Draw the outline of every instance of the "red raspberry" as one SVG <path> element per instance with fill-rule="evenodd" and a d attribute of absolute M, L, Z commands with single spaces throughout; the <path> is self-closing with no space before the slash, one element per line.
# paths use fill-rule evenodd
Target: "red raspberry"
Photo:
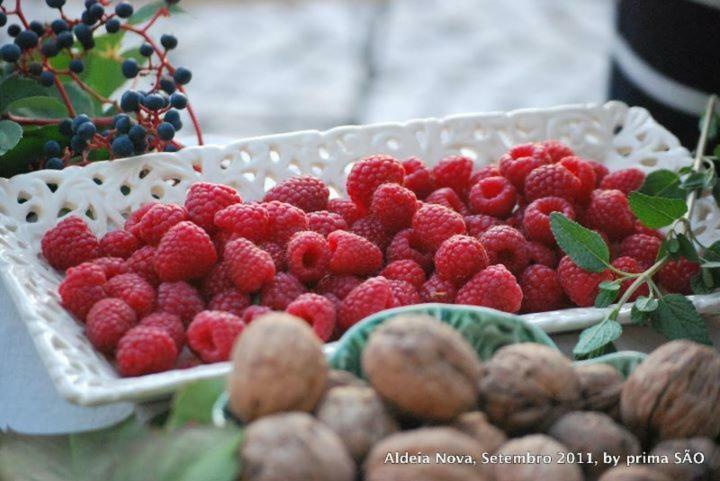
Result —
<path fill-rule="evenodd" d="M 473 161 L 469 158 L 462 156 L 451 156 L 441 160 L 432 170 L 435 178 L 435 183 L 437 187 L 448 187 L 454 190 L 459 196 L 464 198 L 469 190 L 473 167 Z"/>
<path fill-rule="evenodd" d="M 444 187 L 434 191 L 424 199 L 426 204 L 437 204 L 448 208 L 463 215 L 469 215 L 469 209 L 454 190 L 448 187 Z"/>
<path fill-rule="evenodd" d="M 156 202 L 152 202 L 141 205 L 140 208 L 130 214 L 126 220 L 123 229 L 129 232 L 138 237 L 137 225 L 142 218 L 153 206 L 157 204 Z"/>
<path fill-rule="evenodd" d="M 492 164 L 490 165 L 486 165 L 477 170 L 471 177 L 471 186 L 486 178 L 500 176 L 502 175 L 497 165 Z"/>
<path fill-rule="evenodd" d="M 363 216 L 364 212 L 356 204 L 349 200 L 341 199 L 332 199 L 328 201 L 327 209 L 331 212 L 341 215 L 347 224 L 349 226 L 353 224 Z"/>
<path fill-rule="evenodd" d="M 110 297 L 121 299 L 126 303 L 134 310 L 138 317 L 142 317 L 154 311 L 157 295 L 154 287 L 138 274 L 132 273 L 127 273 L 116 276 L 109 280 L 105 286 L 106 291 Z"/>
<path fill-rule="evenodd" d="M 102 267 L 88 263 L 84 263 L 76 267 L 68 269 L 66 276 L 60 284 L 58 290 L 63 306 L 75 316 L 79 320 L 84 321 L 88 313 L 95 303 L 107 297 L 107 294 L 104 287 L 107 279 L 104 271 Z"/>
<path fill-rule="evenodd" d="M 416 262 L 410 259 L 405 259 L 392 262 L 386 265 L 384 269 L 380 273 L 380 275 L 390 280 L 399 280 L 407 282 L 417 289 L 420 289 L 424 283 L 426 279 L 425 273 L 422 267 Z"/>
<path fill-rule="evenodd" d="M 154 267 L 159 277 L 162 281 L 168 282 L 200 278 L 208 274 L 217 260 L 217 254 L 213 242 L 207 233 L 201 228 L 189 221 L 184 221 L 171 228 L 163 237 L 155 253 Z"/>
<path fill-rule="evenodd" d="M 246 325 L 239 317 L 227 312 L 207 310 L 196 315 L 187 330 L 187 338 L 189 347 L 206 363 L 222 362 L 228 360 L 235 340 L 241 333 Z"/>
<path fill-rule="evenodd" d="M 424 270 L 429 271 L 432 269 L 433 255 L 428 253 L 420 246 L 412 229 L 407 229 L 396 234 L 387 249 L 387 261 L 390 262 L 406 259 L 411 259 L 418 263 Z"/>
<path fill-rule="evenodd" d="M 469 205 L 473 213 L 478 214 L 484 214 L 500 218 L 504 218 L 510 215 L 515 207 L 517 200 L 517 192 L 514 186 L 506 179 L 498 176 L 499 177 L 489 177 L 479 181 L 471 189 L 469 195 Z"/>
<path fill-rule="evenodd" d="M 435 254 L 434 259 L 437 275 L 446 280 L 451 281 L 455 286 L 460 286 L 477 273 L 488 266 L 488 255 L 481 241 L 474 237 L 463 235 L 456 235 L 443 242 Z"/>
<path fill-rule="evenodd" d="M 263 202 L 276 201 L 284 202 L 295 206 L 307 212 L 323 210 L 326 208 L 329 196 L 329 190 L 323 181 L 315 177 L 309 176 L 298 176 L 281 182 L 267 192 L 263 198 Z"/>
<path fill-rule="evenodd" d="M 512 272 L 521 273 L 530 261 L 530 257 L 527 247 L 527 241 L 519 231 L 509 226 L 496 226 L 489 229 L 481 235 L 480 239 L 487 252 L 489 260 L 489 264 L 502 264 Z"/>
<path fill-rule="evenodd" d="M 334 304 L 329 300 L 321 295 L 310 293 L 306 293 L 301 295 L 287 306 L 286 312 L 307 321 L 312 327 L 317 336 L 323 341 L 328 341 L 331 337 L 334 331 L 336 323 L 336 310 Z"/>
<path fill-rule="evenodd" d="M 158 287 L 157 304 L 158 311 L 177 315 L 186 326 L 191 321 L 196 314 L 205 308 L 205 304 L 199 292 L 191 285 L 182 281 L 177 282 L 163 283 Z"/>
<path fill-rule="evenodd" d="M 551 159 L 544 147 L 539 144 L 527 143 L 512 148 L 499 159 L 499 169 L 502 175 L 508 179 L 520 192 L 524 187 L 526 178 L 531 171 L 543 165 L 550 164 Z"/>
<path fill-rule="evenodd" d="M 265 207 L 261 204 L 234 204 L 219 211 L 215 214 L 214 221 L 215 226 L 226 231 L 248 239 L 254 242 L 258 242 L 267 238 L 270 234 L 270 217 Z"/>
<path fill-rule="evenodd" d="M 692 290 L 690 282 L 693 276 L 697 274 L 700 270 L 699 265 L 684 258 L 680 258 L 676 260 L 669 260 L 660 270 L 657 275 L 657 280 L 661 287 L 670 293 L 691 294 Z"/>
<path fill-rule="evenodd" d="M 415 194 L 410 190 L 398 184 L 389 183 L 380 185 L 373 194 L 370 209 L 370 214 L 380 222 L 384 229 L 393 233 L 410 226 L 413 215 L 417 209 L 418 202 Z"/>
<path fill-rule="evenodd" d="M 353 289 L 362 283 L 362 280 L 358 277 L 350 275 L 342 275 L 338 276 L 334 275 L 329 275 L 320 280 L 316 288 L 317 292 L 323 295 L 331 295 L 340 300 L 344 299 Z"/>
<path fill-rule="evenodd" d="M 641 234 L 634 234 L 627 237 L 621 242 L 619 250 L 621 256 L 627 256 L 636 259 L 646 269 L 652 265 L 655 261 L 662 243 L 660 239 L 651 235 Z"/>
<path fill-rule="evenodd" d="M 393 294 L 393 307 L 412 305 L 421 303 L 421 299 L 417 289 L 411 284 L 407 282 L 399 280 L 388 280 Z"/>
<path fill-rule="evenodd" d="M 420 294 L 422 302 L 435 303 L 454 303 L 457 292 L 457 290 L 453 284 L 440 278 L 437 274 L 433 274 L 424 284 L 420 290 Z"/>
<path fill-rule="evenodd" d="M 540 143 L 545 149 L 553 163 L 560 162 L 563 158 L 573 156 L 575 155 L 572 149 L 567 146 L 561 142 L 557 140 L 547 140 Z"/>
<path fill-rule="evenodd" d="M 415 157 L 411 157 L 401 162 L 405 173 L 404 186 L 416 194 L 417 198 L 422 199 L 429 195 L 435 188 L 435 181 L 434 176 L 431 170 L 427 168 L 423 161 Z"/>
<path fill-rule="evenodd" d="M 514 211 L 510 217 L 505 220 L 505 224 L 512 227 L 517 229 L 521 229 L 522 227 L 524 216 L 525 211 L 525 207 L 520 207 Z M 502 226 L 502 223 L 498 224 Z"/>
<path fill-rule="evenodd" d="M 368 279 L 351 291 L 342 301 L 338 313 L 338 325 L 343 332 L 364 318 L 370 315 L 380 311 L 394 306 L 394 298 L 390 283 L 388 280 L 382 277 L 373 277 Z"/>
<path fill-rule="evenodd" d="M 479 272 L 458 291 L 456 298 L 456 303 L 488 307 L 505 312 L 515 313 L 520 310 L 523 297 L 523 292 L 516 279 L 511 272 L 501 265 L 493 265 Z"/>
<path fill-rule="evenodd" d="M 327 235 L 336 230 L 348 230 L 349 226 L 343 217 L 339 214 L 328 211 L 317 211 L 308 214 L 308 219 L 309 229 L 326 237 Z"/>
<path fill-rule="evenodd" d="M 556 252 L 545 245 L 537 242 L 530 241 L 526 244 L 530 257 L 531 264 L 539 264 L 556 269 L 558 262 L 558 258 Z"/>
<path fill-rule="evenodd" d="M 567 299 L 557 274 L 552 268 L 544 265 L 536 264 L 527 267 L 523 272 L 519 280 L 520 285 L 523 293 L 522 305 L 521 310 L 526 313 L 550 311 L 560 309 L 567 305 Z"/>
<path fill-rule="evenodd" d="M 137 224 L 135 231 L 139 237 L 146 243 L 150 245 L 157 245 L 160 241 L 164 234 L 177 224 L 188 219 L 188 215 L 186 209 L 181 206 L 173 204 L 154 204 L 140 220 Z"/>
<path fill-rule="evenodd" d="M 306 292 L 306 288 L 296 277 L 291 274 L 282 272 L 278 272 L 271 281 L 264 286 L 261 292 L 260 300 L 261 304 L 275 310 L 282 311 L 295 299 Z"/>
<path fill-rule="evenodd" d="M 180 318 L 173 314 L 161 312 L 155 312 L 141 319 L 139 323 L 140 326 L 160 328 L 166 331 L 172 338 L 176 345 L 178 352 L 180 352 L 184 346 L 185 342 L 185 328 Z"/>
<path fill-rule="evenodd" d="M 464 220 L 466 225 L 468 235 L 478 237 L 489 228 L 504 223 L 499 219 L 488 215 L 479 214 L 475 215 L 464 216 Z"/>
<path fill-rule="evenodd" d="M 596 161 L 592 160 L 585 160 L 590 164 L 594 170 L 596 175 L 596 184 L 600 184 L 604 177 L 609 174 L 609 169 L 604 165 Z"/>
<path fill-rule="evenodd" d="M 415 212 L 412 222 L 412 228 L 418 242 L 420 242 L 426 249 L 434 251 L 447 239 L 456 234 L 464 234 L 466 230 L 465 224 L 463 218 L 460 214 L 440 205 L 430 204 L 425 204 Z"/>
<path fill-rule="evenodd" d="M 354 164 L 348 176 L 346 186 L 349 197 L 353 202 L 366 209 L 369 208 L 373 194 L 377 187 L 384 183 L 392 183 L 403 184 L 404 178 L 404 170 L 402 164 L 393 157 L 386 155 L 375 155 L 363 159 Z"/>
<path fill-rule="evenodd" d="M 575 219 L 575 213 L 569 202 L 562 198 L 558 197 L 545 197 L 533 201 L 526 209 L 523 218 L 523 228 L 527 235 L 528 239 L 539 242 L 552 247 L 556 245 L 556 242 L 550 226 L 550 214 L 553 212 L 558 212 L 570 219 Z"/>
<path fill-rule="evenodd" d="M 624 193 L 618 190 L 598 190 L 593 191 L 590 203 L 585 214 L 585 220 L 590 227 L 605 232 L 611 240 L 619 240 L 633 233 L 635 226 L 635 219 L 629 207 L 628 201 Z"/>
<path fill-rule="evenodd" d="M 383 255 L 381 250 L 374 244 L 361 236 L 345 231 L 335 231 L 328 236 L 328 242 L 331 255 L 330 260 L 330 268 L 333 273 L 338 274 L 361 275 L 359 276 L 371 275 L 379 271 L 382 266 L 383 260 Z"/>
<path fill-rule="evenodd" d="M 214 219 L 217 212 L 233 204 L 241 203 L 242 199 L 233 188 L 225 185 L 203 182 L 196 182 L 190 186 L 185 203 L 186 208 L 190 219 L 196 224 L 209 233 L 213 233 L 216 229 Z"/>
<path fill-rule="evenodd" d="M 151 246 L 144 246 L 136 251 L 127 259 L 126 264 L 129 270 L 138 274 L 154 286 L 158 285 L 160 281 L 157 273 L 155 269 L 155 264 L 156 248 Z"/>
<path fill-rule="evenodd" d="M 288 243 L 286 255 L 289 271 L 301 281 L 309 283 L 314 282 L 319 280 L 328 273 L 330 258 L 330 252 L 328 242 L 321 234 L 311 231 L 303 231 L 295 233 Z"/>
<path fill-rule="evenodd" d="M 269 253 L 273 260 L 275 267 L 276 273 L 287 269 L 287 265 L 286 252 L 286 248 L 277 243 L 271 242 L 263 242 L 258 245 L 261 249 Z"/>
<path fill-rule="evenodd" d="M 598 285 L 604 281 L 613 281 L 613 274 L 608 270 L 596 273 L 586 271 L 578 267 L 568 256 L 564 256 L 560 261 L 557 271 L 558 276 L 563 289 L 571 301 L 580 307 L 586 307 L 593 306 L 599 290 Z"/>
<path fill-rule="evenodd" d="M 109 232 L 102 237 L 99 243 L 101 249 L 104 255 L 108 257 L 116 257 L 126 259 L 140 246 L 138 239 L 130 232 L 123 230 L 117 230 L 115 231 Z"/>
<path fill-rule="evenodd" d="M 219 259 L 223 257 L 224 253 L 225 247 L 228 242 L 240 236 L 231 232 L 223 230 L 219 230 L 212 234 L 211 238 L 217 254 Z"/>
<path fill-rule="evenodd" d="M 623 256 L 624 257 L 619 257 L 612 262 L 613 267 L 627 273 L 640 273 L 644 271 L 644 269 L 640 262 L 631 257 Z M 647 284 L 644 284 L 637 289 L 636 289 L 629 299 L 630 302 L 634 301 L 640 296 L 649 296 L 649 288 Z M 629 279 L 622 282 L 620 294 L 621 296 L 630 286 L 633 283 L 634 279 Z"/>
<path fill-rule="evenodd" d="M 43 236 L 41 243 L 42 254 L 51 266 L 61 271 L 101 256 L 101 250 L 97 238 L 82 219 L 76 216 L 69 216 L 61 221 L 54 227 L 46 232 Z"/>
<path fill-rule="evenodd" d="M 386 231 L 380 220 L 372 216 L 368 216 L 360 219 L 353 224 L 351 228 L 351 232 L 368 240 L 382 250 L 386 248 L 390 241 L 390 233 Z"/>
<path fill-rule="evenodd" d="M 245 310 L 251 303 L 249 296 L 236 290 L 232 289 L 221 292 L 213 297 L 208 304 L 208 310 L 229 312 L 241 318 Z"/>
<path fill-rule="evenodd" d="M 576 193 L 576 200 L 583 205 L 587 205 L 590 199 L 591 195 L 597 184 L 596 174 L 595 171 L 590 163 L 575 156 L 572 156 L 561 159 L 559 164 L 569 170 L 579 181 L 579 186 Z"/>
<path fill-rule="evenodd" d="M 560 164 L 543 165 L 535 169 L 526 176 L 524 191 L 526 200 L 530 202 L 537 199 L 551 196 L 560 197 L 570 202 L 574 202 L 580 187 L 580 180 L 569 170 Z"/>
<path fill-rule="evenodd" d="M 128 273 L 130 270 L 125 260 L 117 257 L 101 257 L 88 262 L 91 264 L 102 267 L 107 278 L 110 279 L 118 275 Z"/>
<path fill-rule="evenodd" d="M 125 377 L 137 376 L 166 371 L 172 368 L 177 358 L 178 354 L 175 342 L 167 331 L 158 327 L 136 326 L 127 332 L 118 343 L 116 358 L 117 367 L 120 374 Z"/>
<path fill-rule="evenodd" d="M 120 299 L 112 298 L 107 298 L 99 301 L 88 311 L 86 326 L 86 334 L 91 343 L 98 351 L 108 354 L 112 353 L 115 349 L 119 341 L 127 331 L 137 324 L 137 318 L 133 309 Z"/>
<path fill-rule="evenodd" d="M 221 292 L 235 288 L 234 284 L 230 278 L 227 271 L 227 265 L 223 262 L 216 264 L 207 276 L 201 281 L 201 292 L 203 297 L 208 301 Z"/>
<path fill-rule="evenodd" d="M 634 168 L 628 168 L 610 173 L 603 178 L 598 187 L 606 190 L 613 189 L 619 190 L 627 195 L 631 192 L 639 189 L 643 184 L 645 179 L 645 175 L 641 170 Z"/>
<path fill-rule="evenodd" d="M 306 213 L 302 210 L 290 204 L 277 201 L 272 201 L 263 204 L 269 215 L 269 231 L 271 236 L 271 240 L 284 246 L 292 235 L 297 232 L 308 230 L 309 227 Z"/>
<path fill-rule="evenodd" d="M 666 237 L 662 233 L 656 230 L 649 228 L 645 226 L 638 220 L 636 220 L 635 225 L 634 233 L 639 234 L 643 234 L 655 237 L 662 240 Z"/>
<path fill-rule="evenodd" d="M 228 243 L 225 250 L 224 257 L 224 262 L 226 263 L 228 275 L 236 286 L 241 292 L 250 293 L 260 290 L 264 284 L 271 281 L 275 274 L 275 265 L 270 254 L 256 246 L 249 240 L 242 238 L 238 238 Z"/>
<path fill-rule="evenodd" d="M 260 305 L 251 305 L 244 311 L 242 317 L 242 321 L 247 325 L 254 321 L 256 319 L 273 311 L 269 307 Z"/>

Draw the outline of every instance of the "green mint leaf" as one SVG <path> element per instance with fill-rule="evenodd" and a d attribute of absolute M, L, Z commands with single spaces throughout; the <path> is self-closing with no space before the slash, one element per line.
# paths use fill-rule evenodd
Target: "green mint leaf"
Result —
<path fill-rule="evenodd" d="M 720 262 L 720 241 L 716 241 L 708 247 L 705 250 L 703 255 L 706 260 L 711 261 Z"/>
<path fill-rule="evenodd" d="M 709 286 L 706 282 L 706 277 L 702 274 L 705 272 L 710 272 L 704 268 L 700 273 L 696 274 L 691 278 L 690 283 L 693 294 L 710 294 L 713 290 L 713 285 L 712 276 L 711 274 Z"/>
<path fill-rule="evenodd" d="M 678 247 L 677 253 L 688 260 L 694 262 L 699 262 L 699 256 L 692 242 L 683 234 L 677 235 Z"/>
<path fill-rule="evenodd" d="M 666 169 L 661 169 L 652 172 L 647 175 L 643 184 L 639 190 L 639 192 L 649 195 L 654 196 L 683 199 L 688 194 L 680 186 L 680 177 L 675 173 Z"/>
<path fill-rule="evenodd" d="M 577 345 L 573 348 L 573 353 L 576 357 L 583 357 L 598 351 L 619 338 L 622 333 L 622 327 L 617 321 L 607 318 L 601 322 L 584 330 L 580 335 Z"/>
<path fill-rule="evenodd" d="M 692 303 L 683 295 L 675 294 L 669 294 L 660 299 L 657 310 L 652 313 L 652 326 L 667 338 L 671 340 L 682 339 L 688 339 L 702 344 L 711 345 L 711 342 L 705 322 L 699 314 Z"/>
<path fill-rule="evenodd" d="M 639 311 L 647 313 L 655 311 L 658 307 L 659 303 L 658 303 L 657 299 L 651 298 L 644 296 L 639 296 L 635 302 L 634 305 Z"/>
<path fill-rule="evenodd" d="M 55 98 L 46 96 L 36 96 L 19 99 L 11 103 L 8 107 L 8 112 L 16 116 L 34 118 L 43 118 L 58 119 L 68 117 L 68 111 L 61 101 Z"/>
<path fill-rule="evenodd" d="M 609 264 L 609 249 L 600 235 L 593 231 L 586 228 L 557 212 L 553 212 L 550 216 L 550 223 L 553 234 L 559 246 L 573 261 L 578 267 L 591 272 L 602 272 Z"/>
<path fill-rule="evenodd" d="M 630 207 L 634 215 L 639 219 L 641 223 L 650 228 L 655 229 L 667 226 L 684 215 L 687 211 L 687 206 L 684 200 L 653 196 L 650 196 L 636 191 L 629 194 L 628 198 Z"/>
<path fill-rule="evenodd" d="M 208 380 L 203 380 L 191 383 L 185 386 L 174 394 L 168 419 L 165 425 L 167 429 L 175 429 L 188 424 L 211 424 L 212 411 L 213 405 L 225 388 L 225 383 L 223 379 L 212 379 Z"/>
<path fill-rule="evenodd" d="M 606 307 L 612 304 L 617 299 L 620 289 L 620 282 L 616 281 L 604 281 L 599 284 L 599 290 L 595 300 L 595 307 L 602 308 Z"/>
<path fill-rule="evenodd" d="M 641 311 L 637 308 L 635 304 L 631 308 L 630 315 L 630 319 L 633 324 L 638 325 L 645 325 L 650 318 L 650 314 L 646 312 Z"/>
<path fill-rule="evenodd" d="M 684 190 L 691 191 L 701 189 L 707 189 L 713 187 L 715 182 L 715 178 L 712 174 L 712 172 L 704 171 L 702 172 L 692 172 L 682 181 L 681 186 Z"/>
<path fill-rule="evenodd" d="M 23 131 L 21 126 L 15 122 L 7 120 L 2 120 L 0 123 L 0 157 L 15 147 L 20 141 L 23 135 Z"/>

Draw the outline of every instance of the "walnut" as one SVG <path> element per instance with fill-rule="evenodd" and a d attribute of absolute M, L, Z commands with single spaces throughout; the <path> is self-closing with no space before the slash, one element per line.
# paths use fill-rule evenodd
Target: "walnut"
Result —
<path fill-rule="evenodd" d="M 246 430 L 240 450 L 243 481 L 277 481 L 300 480 L 325 481 L 354 481 L 356 472 L 354 463 L 338 436 L 326 426 L 308 414 L 296 412 L 271 415 L 251 423 Z"/>
<path fill-rule="evenodd" d="M 492 481 L 491 468 L 481 462 L 485 451 L 479 442 L 455 429 L 447 427 L 434 427 L 406 431 L 389 436 L 374 446 L 364 463 L 365 481 Z"/>
<path fill-rule="evenodd" d="M 485 375 L 480 378 L 480 406 L 491 422 L 512 435 L 544 430 L 566 412 L 577 408 L 580 401 L 580 385 L 578 377 L 570 361 L 557 351 L 547 346 L 533 343 L 520 343 L 504 347 L 497 352 L 486 365 Z"/>
<path fill-rule="evenodd" d="M 620 461 L 624 464 L 628 455 L 637 455 L 641 452 L 638 440 L 626 429 L 615 422 L 606 414 L 595 412 L 587 412 L 575 411 L 567 414 L 560 418 L 550 429 L 548 434 L 566 446 L 570 452 L 576 453 L 591 454 L 593 460 L 598 462 L 597 466 L 590 463 L 581 465 L 590 480 L 597 479 L 603 472 L 612 467 L 603 463 L 604 453 L 620 457 Z"/>
<path fill-rule="evenodd" d="M 599 481 L 672 481 L 668 477 L 661 472 L 652 468 L 645 466 L 620 466 L 611 469 L 605 472 Z"/>
<path fill-rule="evenodd" d="M 485 414 L 479 411 L 474 411 L 461 414 L 451 426 L 470 436 L 480 442 L 488 453 L 493 453 L 503 444 L 507 441 L 507 437 L 503 431 L 489 423 Z"/>
<path fill-rule="evenodd" d="M 233 368 L 228 380 L 228 390 L 230 394 L 229 407 L 232 413 L 240 419 L 247 422 L 268 414 L 289 411 L 312 411 L 323 393 L 328 371 L 322 344 L 313 331 L 305 321 L 285 313 L 270 313 L 256 320 L 242 333 L 235 345 L 232 358 Z"/>
<path fill-rule="evenodd" d="M 710 438 L 690 438 L 664 441 L 657 445 L 651 452 L 651 456 L 660 456 L 667 457 L 668 462 L 656 463 L 655 468 L 661 471 L 673 480 L 696 481 L 716 481 L 720 479 L 720 446 L 716 445 Z M 703 463 L 688 462 L 680 463 L 676 461 L 675 455 L 685 456 L 687 452 L 691 456 L 701 452 L 704 458 Z"/>
<path fill-rule="evenodd" d="M 404 415 L 427 421 L 447 422 L 476 406 L 477 396 L 477 379 L 482 371 L 482 365 L 469 343 L 454 329 L 429 316 L 415 315 L 411 316 L 399 316 L 387 322 L 372 333 L 362 355 L 362 368 L 370 382 L 384 400 Z"/>
<path fill-rule="evenodd" d="M 650 444 L 656 440 L 702 436 L 714 438 L 720 434 L 720 354 L 709 347 L 687 341 L 674 341 L 663 345 L 650 354 L 643 363 L 638 366 L 625 383 L 621 395 L 621 415 L 624 424 L 644 442 Z"/>
<path fill-rule="evenodd" d="M 326 394 L 317 409 L 316 416 L 336 433 L 344 443 L 352 457 L 357 461 L 361 461 L 374 443 L 398 430 L 398 424 L 388 412 L 381 399 L 371 387 L 341 386 L 330 389 Z"/>
<path fill-rule="evenodd" d="M 621 373 L 616 369 L 609 365 L 600 363 L 577 366 L 575 370 L 580 380 L 582 402 L 581 403 L 581 409 L 588 411 L 599 411 L 607 414 L 614 418 L 619 420 L 619 407 L 620 393 L 623 387 L 624 379 Z"/>
<path fill-rule="evenodd" d="M 499 449 L 495 455 L 498 459 L 493 459 L 493 464 L 495 476 L 495 481 L 583 481 L 582 471 L 578 465 L 569 463 L 559 464 L 563 461 L 559 453 L 567 453 L 568 449 L 553 439 L 545 435 L 536 434 L 510 440 Z M 539 460 L 532 462 L 527 459 L 529 455 L 549 457 L 550 462 Z M 511 457 L 518 457 L 513 462 Z"/>
<path fill-rule="evenodd" d="M 329 371 L 325 387 L 326 392 L 335 387 L 344 386 L 349 386 L 368 387 L 369 384 L 352 373 L 348 371 L 333 369 Z"/>

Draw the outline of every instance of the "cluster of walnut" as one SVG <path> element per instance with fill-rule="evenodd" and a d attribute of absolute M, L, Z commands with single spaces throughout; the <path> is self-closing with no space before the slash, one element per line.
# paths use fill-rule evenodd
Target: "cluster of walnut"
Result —
<path fill-rule="evenodd" d="M 481 362 L 468 342 L 451 327 L 427 316 L 397 316 L 373 331 L 361 357 L 366 382 L 346 372 L 329 370 L 320 342 L 305 322 L 287 314 L 272 313 L 252 323 L 236 343 L 229 385 L 231 414 L 247 425 L 240 451 L 243 481 L 416 481 L 621 481 L 720 480 L 720 448 L 714 441 L 720 434 L 720 355 L 711 348 L 684 341 L 669 342 L 652 353 L 627 380 L 610 365 L 575 366 L 560 353 L 544 345 L 526 343 L 504 346 L 487 362 Z M 665 454 L 671 462 L 626 466 L 628 459 L 659 459 Z M 701 463 L 674 464 L 674 453 L 688 453 Z M 534 463 L 507 462 L 532 455 L 539 461 Z M 602 463 L 605 455 L 619 459 L 618 467 Z M 589 457 L 598 463 L 581 463 Z"/>

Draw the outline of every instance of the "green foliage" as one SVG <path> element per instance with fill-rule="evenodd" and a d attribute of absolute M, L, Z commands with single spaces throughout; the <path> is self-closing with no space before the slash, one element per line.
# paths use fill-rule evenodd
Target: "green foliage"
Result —
<path fill-rule="evenodd" d="M 634 371 L 636 367 L 644 361 L 647 355 L 643 353 L 631 351 L 624 351 L 604 355 L 588 360 L 575 361 L 576 366 L 577 365 L 607 364 L 615 368 L 626 378 Z"/>
<path fill-rule="evenodd" d="M 643 184 L 639 190 L 641 193 L 652 196 L 682 199 L 686 197 L 687 193 L 684 189 L 680 187 L 680 178 L 678 174 L 666 169 L 659 169 L 648 174 L 645 179 Z"/>
<path fill-rule="evenodd" d="M 180 389 L 174 396 L 169 417 L 166 423 L 167 429 L 176 429 L 189 424 L 210 424 L 213 404 L 223 391 L 225 386 L 224 379 L 209 379 L 195 382 L 187 385 Z"/>
<path fill-rule="evenodd" d="M 602 352 L 610 345 L 622 335 L 622 326 L 615 320 L 608 317 L 599 323 L 584 330 L 580 335 L 578 342 L 573 350 L 573 355 L 577 358 L 594 357 L 598 352 Z"/>
<path fill-rule="evenodd" d="M 581 268 L 591 272 L 599 272 L 605 270 L 609 264 L 609 249 L 600 235 L 593 231 L 582 226 L 559 213 L 553 212 L 550 216 L 550 223 L 553 234 L 558 244 L 565 253 Z"/>
<path fill-rule="evenodd" d="M 23 134 L 22 126 L 12 121 L 6 120 L 2 120 L 0 123 L 0 156 L 4 154 L 15 147 L 22 138 Z"/>
<path fill-rule="evenodd" d="M 56 125 L 38 127 L 34 126 L 27 126 L 23 128 L 23 137 L 15 147 L 0 157 L 0 177 L 9 177 L 27 169 L 28 162 L 38 159 L 42 154 L 44 144 L 49 140 L 56 140 L 62 145 L 67 144 L 67 138 L 61 135 Z"/>
<path fill-rule="evenodd" d="M 617 298 L 620 291 L 621 283 L 618 281 L 602 281 L 599 286 L 599 291 L 595 301 L 595 307 L 602 308 L 607 307 L 613 303 Z"/>
<path fill-rule="evenodd" d="M 156 1 L 143 6 L 137 10 L 135 12 L 128 21 L 129 24 L 135 25 L 143 23 L 152 18 L 159 9 L 167 6 L 169 10 L 172 14 L 185 13 L 185 11 L 177 4 L 168 6 L 165 1 Z"/>
<path fill-rule="evenodd" d="M 711 345 L 712 343 L 709 336 L 706 324 L 693 305 L 685 296 L 678 294 L 668 294 L 658 300 L 658 307 L 651 315 L 652 326 L 659 332 L 670 340 L 685 339 L 691 340 L 702 344 Z"/>
<path fill-rule="evenodd" d="M 650 228 L 655 229 L 667 226 L 684 215 L 687 211 L 687 206 L 684 200 L 679 199 L 647 195 L 636 191 L 629 194 L 628 199 L 631 210 L 641 223 Z"/>
<path fill-rule="evenodd" d="M 7 110 L 10 114 L 21 117 L 36 118 L 61 119 L 67 117 L 67 109 L 60 101 L 53 97 L 47 96 L 34 96 L 20 99 L 14 101 L 8 105 Z"/>

